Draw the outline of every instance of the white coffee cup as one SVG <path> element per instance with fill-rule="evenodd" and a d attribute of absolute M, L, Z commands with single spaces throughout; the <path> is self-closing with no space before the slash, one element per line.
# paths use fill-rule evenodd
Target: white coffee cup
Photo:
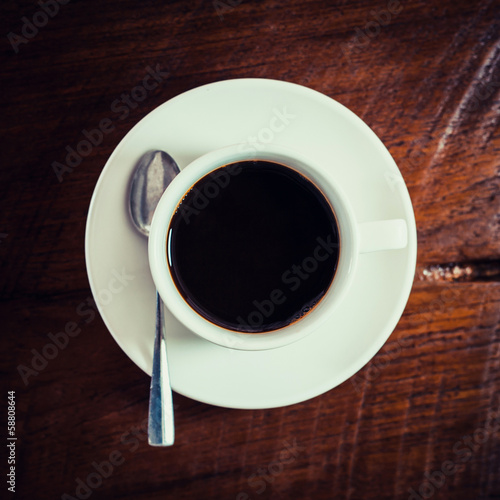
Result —
<path fill-rule="evenodd" d="M 262 150 L 257 151 L 246 143 L 223 148 L 203 155 L 184 168 L 170 184 L 160 200 L 152 221 L 148 247 L 151 272 L 157 289 L 165 305 L 184 326 L 202 338 L 225 347 L 244 350 L 261 350 L 281 347 L 296 341 L 311 333 L 332 316 L 348 291 L 357 267 L 359 253 L 401 249 L 407 247 L 408 231 L 405 219 L 397 219 L 358 223 L 348 200 L 327 168 L 291 149 L 269 144 Z M 244 160 L 265 160 L 277 162 L 295 170 L 307 178 L 321 191 L 332 207 L 336 216 L 340 235 L 340 253 L 337 269 L 333 280 L 325 295 L 313 309 L 299 320 L 277 330 L 256 334 L 238 332 L 215 325 L 195 311 L 185 300 L 176 287 L 168 265 L 166 247 L 170 222 L 180 202 L 196 182 L 211 172 L 225 165 Z"/>

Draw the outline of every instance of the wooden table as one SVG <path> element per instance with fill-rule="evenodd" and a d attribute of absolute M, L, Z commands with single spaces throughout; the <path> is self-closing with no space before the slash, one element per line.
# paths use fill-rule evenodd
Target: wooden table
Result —
<path fill-rule="evenodd" d="M 205 0 L 162 2 L 48 0 L 43 4 L 25 1 L 2 3 L 2 139 L 0 239 L 3 395 L 15 390 L 15 495 L 2 486 L 2 498 L 43 499 L 75 498 L 110 499 L 405 499 L 409 498 L 500 499 L 500 170 L 500 72 L 499 3 L 492 1 L 309 1 Z M 376 132 L 392 153 L 407 183 L 415 209 L 419 238 L 417 275 L 405 313 L 389 341 L 376 357 L 351 379 L 323 395 L 289 407 L 256 411 L 232 410 L 203 404 L 175 394 L 177 438 L 174 448 L 152 449 L 146 442 L 145 428 L 150 380 L 118 347 L 98 315 L 78 316 L 77 309 L 91 297 L 84 261 L 84 230 L 89 201 L 103 165 L 119 141 L 137 121 L 166 100 L 207 82 L 242 77 L 275 78 L 308 86 L 334 98 L 358 114 Z M 68 147 L 74 148 L 89 130 L 102 128 L 102 138 L 77 165 L 63 170 Z M 66 328 L 71 341 L 54 359 L 33 361 L 33 350 L 40 352 L 54 334 Z M 157 86 L 132 98 L 126 96 L 145 79 L 148 69 L 163 71 Z M 2 459 L 4 479 L 11 465 Z"/>

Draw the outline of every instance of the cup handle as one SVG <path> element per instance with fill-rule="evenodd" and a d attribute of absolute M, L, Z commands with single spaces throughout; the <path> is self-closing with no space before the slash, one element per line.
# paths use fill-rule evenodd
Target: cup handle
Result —
<path fill-rule="evenodd" d="M 358 224 L 358 228 L 360 237 L 360 253 L 367 253 L 384 250 L 402 249 L 406 247 L 408 243 L 408 230 L 406 221 L 403 219 L 394 219 L 392 220 L 387 220 L 367 222 Z"/>

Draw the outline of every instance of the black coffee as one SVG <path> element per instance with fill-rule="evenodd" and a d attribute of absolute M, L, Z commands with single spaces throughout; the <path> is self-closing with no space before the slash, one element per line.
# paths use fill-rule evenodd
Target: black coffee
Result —
<path fill-rule="evenodd" d="M 179 291 L 192 308 L 211 322 L 227 329 L 251 333 L 267 332 L 281 328 L 299 319 L 313 308 L 324 295 L 332 282 L 337 267 L 339 252 L 339 233 L 334 213 L 322 193 L 307 179 L 291 168 L 270 161 L 242 161 L 221 167 L 197 182 L 185 195 L 170 223 L 167 245 L 167 254 L 171 274 Z"/>

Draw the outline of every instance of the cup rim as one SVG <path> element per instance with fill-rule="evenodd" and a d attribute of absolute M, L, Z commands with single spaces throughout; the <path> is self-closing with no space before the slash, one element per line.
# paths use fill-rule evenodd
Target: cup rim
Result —
<path fill-rule="evenodd" d="M 152 221 L 148 244 L 149 263 L 153 280 L 162 300 L 172 314 L 186 327 L 194 333 L 211 342 L 225 347 L 242 350 L 265 350 L 284 346 L 297 341 L 311 333 L 327 320 L 346 294 L 352 280 L 357 262 L 359 250 L 359 244 L 354 215 L 349 202 L 341 189 L 327 173 L 326 169 L 312 160 L 305 158 L 302 154 L 287 147 L 268 144 L 260 151 L 247 144 L 234 144 L 204 154 L 185 167 L 173 180 L 160 199 Z M 334 278 L 325 295 L 312 311 L 296 322 L 276 330 L 257 334 L 233 331 L 214 324 L 195 311 L 184 299 L 177 288 L 170 273 L 167 258 L 167 234 L 173 214 L 186 192 L 201 178 L 220 167 L 239 161 L 256 159 L 278 162 L 299 172 L 315 184 L 331 205 L 335 205 L 334 213 L 337 219 L 342 245 Z M 336 203 L 332 203 L 332 197 L 338 198 Z"/>

